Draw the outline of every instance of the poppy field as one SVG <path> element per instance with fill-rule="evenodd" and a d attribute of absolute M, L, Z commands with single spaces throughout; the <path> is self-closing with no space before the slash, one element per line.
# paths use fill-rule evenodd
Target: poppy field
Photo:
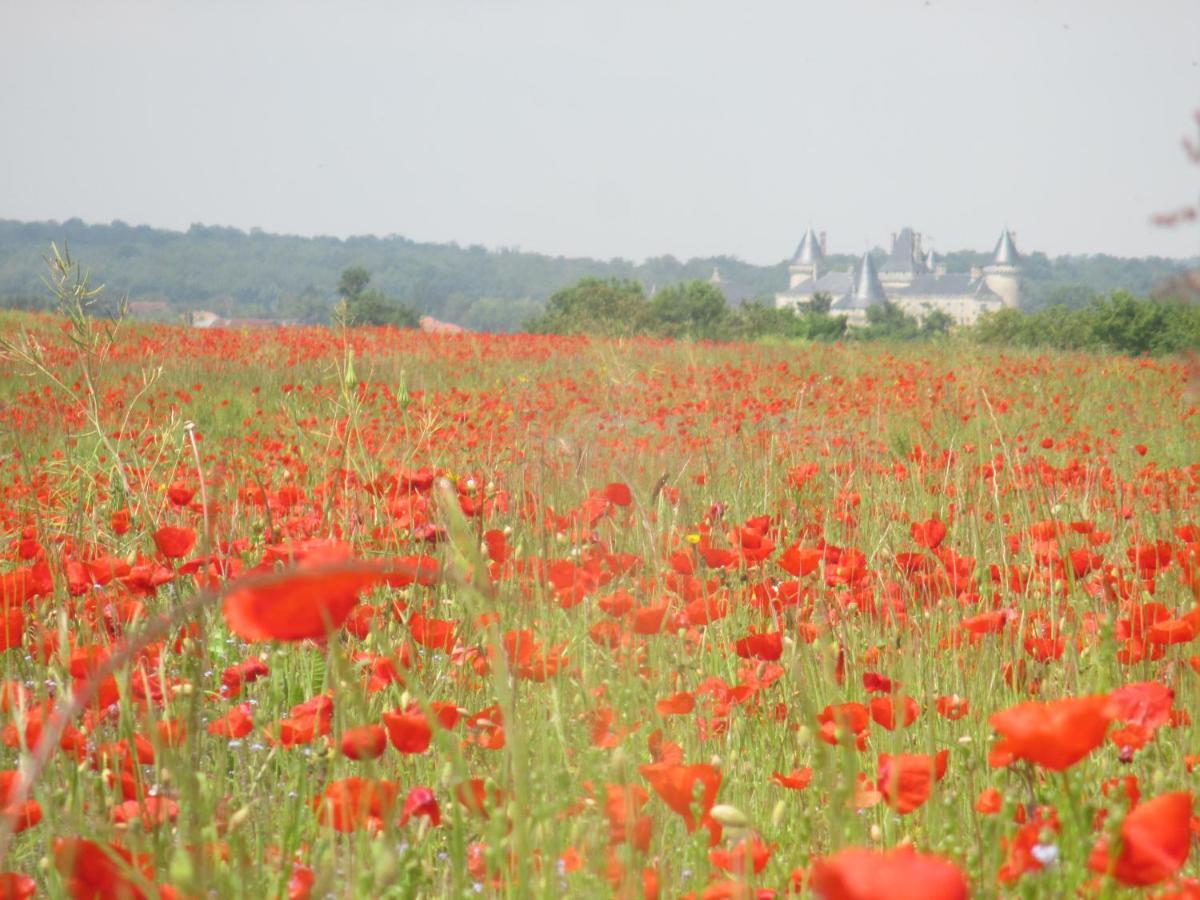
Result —
<path fill-rule="evenodd" d="M 1200 426 L 1200 390 L 1187 361 L 1005 351 L 962 346 L 718 345 L 520 335 L 430 335 L 386 329 L 210 331 L 7 314 L 0 317 L 0 828 L 0 898 L 536 896 L 918 898 L 1111 896 L 1200 897 L 1195 768 L 1200 764 Z"/>

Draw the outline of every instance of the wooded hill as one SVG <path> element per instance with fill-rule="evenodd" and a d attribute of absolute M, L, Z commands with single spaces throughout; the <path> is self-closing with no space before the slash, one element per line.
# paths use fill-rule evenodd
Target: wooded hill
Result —
<path fill-rule="evenodd" d="M 770 296 L 787 285 L 787 261 L 760 267 L 726 256 L 682 261 L 667 255 L 635 263 L 624 259 L 596 260 L 445 243 L 421 243 L 400 236 L 320 237 L 311 238 L 199 225 L 182 232 L 116 222 L 92 225 L 75 218 L 61 223 L 0 220 L 0 299 L 5 305 L 37 308 L 44 300 L 42 257 L 54 241 L 91 269 L 93 282 L 106 284 L 106 297 L 166 303 L 139 305 L 146 314 L 173 319 L 193 309 L 207 309 L 227 317 L 266 317 L 312 322 L 328 321 L 341 271 L 355 265 L 368 269 L 373 287 L 425 314 L 480 330 L 514 330 L 540 312 L 550 294 L 587 276 L 637 280 L 647 291 L 694 279 L 708 279 L 717 266 L 729 301 Z M 1048 258 L 1042 253 L 1027 254 L 1028 306 L 1034 309 L 1056 301 L 1081 306 L 1096 292 L 1125 289 L 1142 296 L 1189 263 L 1161 258 L 1125 259 L 1101 255 Z M 989 252 L 961 251 L 945 256 L 951 272 L 987 262 Z M 856 261 L 850 256 L 831 256 L 828 261 L 832 268 L 846 268 Z"/>

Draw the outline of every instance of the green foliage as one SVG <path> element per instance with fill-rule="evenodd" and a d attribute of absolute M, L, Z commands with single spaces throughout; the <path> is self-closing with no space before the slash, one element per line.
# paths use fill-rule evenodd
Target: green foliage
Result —
<path fill-rule="evenodd" d="M 846 332 L 845 317 L 778 307 L 763 301 L 752 301 L 730 309 L 718 287 L 707 281 L 695 280 L 663 288 L 648 301 L 637 282 L 586 278 L 573 286 L 559 291 L 551 298 L 542 314 L 526 323 L 527 330 L 538 333 L 587 334 L 610 336 L 631 336 L 636 334 L 706 340 L 755 340 L 771 337 L 811 340 L 836 340 Z"/>
<path fill-rule="evenodd" d="M 787 282 L 786 263 L 758 267 L 728 256 L 683 261 L 665 255 L 637 263 L 622 259 L 596 260 L 466 246 L 416 242 L 400 236 L 302 237 L 197 225 L 182 233 L 120 222 L 94 226 L 73 218 L 62 223 L 0 220 L 0 298 L 18 298 L 17 302 L 0 301 L 0 305 L 29 306 L 28 298 L 40 297 L 41 256 L 51 241 L 65 242 L 91 263 L 93 272 L 116 296 L 127 294 L 131 300 L 167 300 L 173 309 L 166 317 L 175 320 L 190 310 L 208 309 L 230 318 L 263 317 L 305 322 L 325 322 L 341 295 L 335 292 L 342 271 L 359 265 L 371 273 L 373 287 L 423 313 L 472 328 L 512 332 L 540 311 L 549 297 L 562 287 L 586 277 L 637 281 L 645 288 L 708 277 L 714 266 L 751 296 L 771 295 Z M 321 286 L 315 298 L 311 295 L 312 285 Z"/>
<path fill-rule="evenodd" d="M 570 287 L 557 291 L 549 300 L 543 313 L 527 322 L 526 330 L 535 333 L 577 334 L 582 333 L 612 336 L 627 336 L 644 332 L 648 325 L 649 306 L 641 286 L 637 281 L 588 277 Z"/>
<path fill-rule="evenodd" d="M 934 337 L 948 334 L 954 323 L 953 317 L 941 310 L 929 310 L 922 318 L 920 324 L 920 334 L 924 337 Z"/>
<path fill-rule="evenodd" d="M 1169 299 L 1140 299 L 1125 291 L 1117 291 L 1106 297 L 1095 298 L 1085 307 L 1073 309 L 1063 306 L 1050 307 L 1033 313 L 1004 309 L 985 315 L 972 330 L 972 335 L 979 343 L 1075 350 L 1105 350 L 1132 355 L 1172 353 L 1200 347 L 1200 305 Z"/>
<path fill-rule="evenodd" d="M 741 291 L 729 301 L 768 297 L 787 286 L 786 262 L 759 267 L 728 256 L 681 261 L 671 256 L 654 257 L 638 264 L 623 259 L 591 260 L 450 244 L 419 243 L 399 236 L 338 238 L 277 235 L 195 224 L 185 233 L 115 222 L 91 226 L 75 218 L 61 223 L 0 220 L 0 297 L 6 306 L 41 308 L 40 259 L 49 242 L 65 243 L 92 263 L 92 271 L 116 296 L 127 295 L 133 300 L 167 301 L 172 309 L 164 317 L 176 320 L 189 310 L 208 309 L 232 318 L 265 317 L 304 322 L 326 321 L 339 296 L 334 290 L 343 271 L 355 265 L 369 271 L 378 290 L 432 316 L 478 329 L 513 330 L 534 315 L 558 289 L 586 277 L 637 281 L 646 289 L 706 278 L 715 267 Z M 1140 296 L 1186 268 L 1187 261 L 1086 256 L 1050 258 L 1033 252 L 1024 257 L 1023 305 L 1032 311 L 1057 302 L 1086 307 L 1093 293 L 1124 289 Z M 962 251 L 943 258 L 951 272 L 987 263 L 991 253 Z M 853 265 L 852 257 L 829 256 L 830 268 Z"/>
<path fill-rule="evenodd" d="M 344 300 L 344 314 L 347 325 L 389 325 L 402 328 L 416 328 L 419 324 L 419 314 L 411 308 L 386 296 L 380 291 L 368 288 L 371 278 L 370 274 L 363 266 L 352 266 L 343 271 L 337 290 Z"/>
<path fill-rule="evenodd" d="M 357 299 L 363 292 L 371 280 L 371 276 L 367 269 L 360 265 L 356 265 L 347 268 L 342 272 L 337 289 L 338 294 L 348 300 Z"/>
<path fill-rule="evenodd" d="M 809 311 L 816 314 L 824 315 L 829 313 L 832 307 L 833 298 L 829 293 L 818 291 L 813 294 L 811 299 L 808 304 Z"/>
<path fill-rule="evenodd" d="M 869 306 L 866 313 L 867 325 L 854 332 L 856 338 L 867 340 L 897 340 L 904 341 L 922 338 L 922 329 L 916 318 L 891 301 Z"/>
<path fill-rule="evenodd" d="M 801 311 L 791 307 L 777 307 L 770 304 L 757 302 L 744 304 L 731 314 L 730 326 L 727 336 L 743 340 L 755 340 L 774 337 L 802 340 L 814 340 L 831 341 L 841 339 L 846 334 L 847 322 L 845 316 L 833 316 L 808 308 Z"/>
<path fill-rule="evenodd" d="M 715 285 L 706 281 L 695 280 L 665 287 L 657 292 L 651 301 L 649 311 L 651 331 L 664 337 L 689 337 L 701 339 L 716 339 L 724 333 L 728 312 L 724 295 Z"/>

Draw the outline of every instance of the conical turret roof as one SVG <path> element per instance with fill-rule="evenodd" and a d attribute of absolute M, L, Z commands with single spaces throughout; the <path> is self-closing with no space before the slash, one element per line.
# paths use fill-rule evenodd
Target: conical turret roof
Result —
<path fill-rule="evenodd" d="M 791 261 L 793 265 L 812 265 L 822 261 L 823 255 L 819 241 L 810 226 L 806 231 Z"/>
<path fill-rule="evenodd" d="M 856 271 L 853 291 L 845 299 L 842 308 L 861 309 L 883 303 L 886 299 L 886 295 L 879 280 L 875 264 L 871 257 L 869 252 L 865 252 Z"/>
<path fill-rule="evenodd" d="M 1005 228 L 997 244 L 991 265 L 1015 266 L 1019 264 L 1020 258 L 1009 230 Z"/>

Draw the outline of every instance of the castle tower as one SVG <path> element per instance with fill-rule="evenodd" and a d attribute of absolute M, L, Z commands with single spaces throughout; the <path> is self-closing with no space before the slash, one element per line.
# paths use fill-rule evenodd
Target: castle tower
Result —
<path fill-rule="evenodd" d="M 854 307 L 864 309 L 870 306 L 882 304 L 887 298 L 879 278 L 875 264 L 868 251 L 864 253 L 856 274 L 853 291 L 850 296 Z"/>
<path fill-rule="evenodd" d="M 1013 237 L 1005 228 L 999 240 L 991 263 L 983 268 L 983 277 L 988 288 L 1001 298 L 1005 307 L 1015 308 L 1019 306 L 1021 283 L 1021 259 L 1016 249 Z"/>
<path fill-rule="evenodd" d="M 867 312 L 869 308 L 883 304 L 888 299 L 881 283 L 874 263 L 869 252 L 865 252 L 855 273 L 851 292 L 833 303 L 832 312 L 836 314 L 845 314 L 848 325 L 856 327 L 868 324 Z"/>
<path fill-rule="evenodd" d="M 809 280 L 815 281 L 820 276 L 820 267 L 823 261 L 823 241 L 820 242 L 810 226 L 806 231 L 789 265 L 790 278 L 789 283 L 789 290 Z"/>

